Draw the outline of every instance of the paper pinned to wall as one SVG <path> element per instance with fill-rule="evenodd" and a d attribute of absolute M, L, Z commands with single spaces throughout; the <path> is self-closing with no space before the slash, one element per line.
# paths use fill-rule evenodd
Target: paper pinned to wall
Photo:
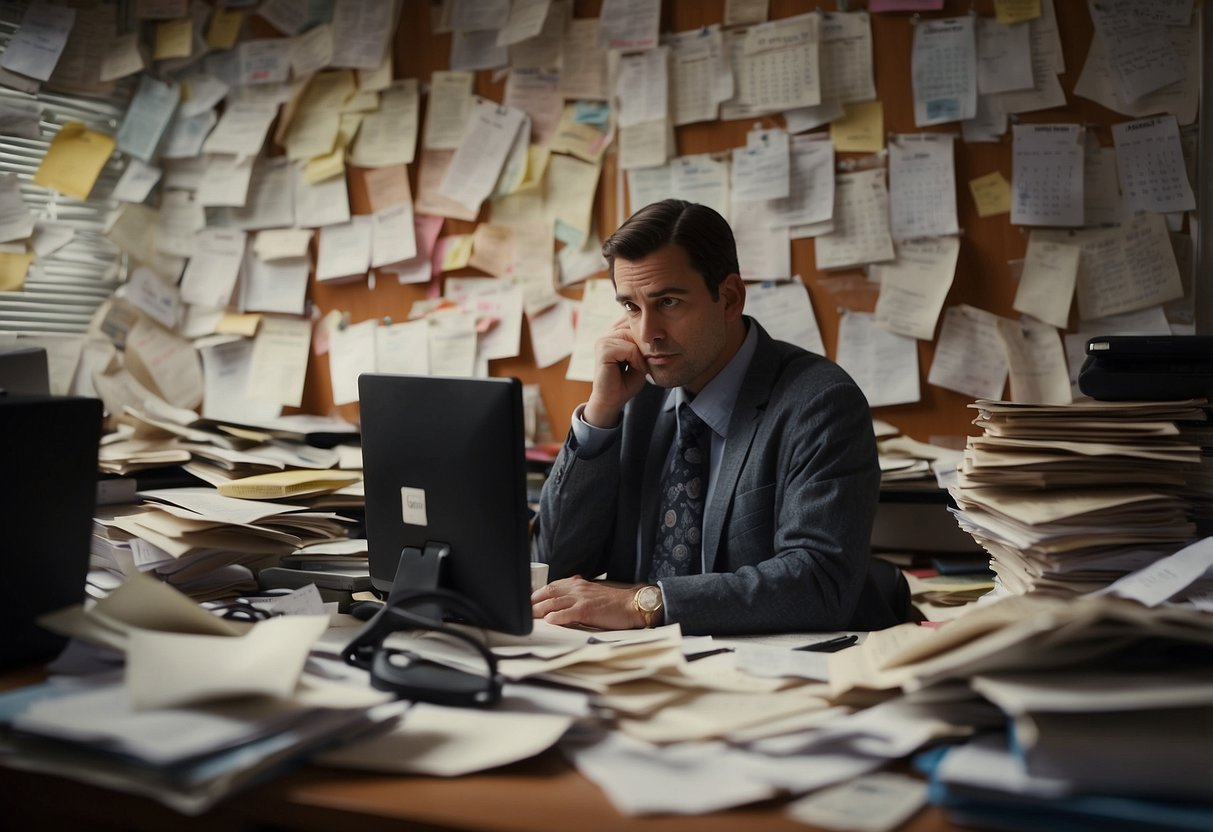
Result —
<path fill-rule="evenodd" d="M 1033 233 L 1029 238 L 1019 284 L 1013 304 L 1015 310 L 1062 329 L 1066 329 L 1078 274 L 1081 247 L 1051 240 Z"/>
<path fill-rule="evenodd" d="M 959 233 L 956 203 L 956 191 L 953 137 L 945 134 L 923 133 L 898 135 L 889 143 L 889 183 L 890 233 L 895 241 L 955 234 Z"/>
<path fill-rule="evenodd" d="M 950 306 L 946 311 L 928 376 L 928 383 L 977 398 L 1001 399 L 1008 375 L 1006 355 L 997 326 L 999 317 L 990 312 L 967 305 Z"/>
<path fill-rule="evenodd" d="M 976 114 L 977 90 L 975 16 L 920 20 L 914 27 L 911 67 L 914 101 L 915 126 L 920 127 L 973 118 Z"/>
<path fill-rule="evenodd" d="M 302 318 L 268 315 L 262 318 L 254 343 L 247 384 L 246 393 L 250 398 L 277 403 L 284 406 L 297 407 L 301 404 L 311 339 L 312 321 Z"/>
<path fill-rule="evenodd" d="M 1070 404 L 1072 399 L 1063 346 L 1056 327 L 1025 317 L 1017 321 L 1001 318 L 997 322 L 999 334 L 1003 342 L 1009 368 L 1011 401 L 1021 403 L 1048 404 Z"/>
<path fill-rule="evenodd" d="M 872 407 L 877 407 L 916 402 L 920 399 L 917 344 L 914 339 L 887 331 L 876 324 L 874 314 L 848 311 L 839 320 L 838 343 L 835 360 L 857 383 Z"/>
<path fill-rule="evenodd" d="M 112 136 L 88 129 L 80 122 L 67 122 L 57 133 L 33 177 L 34 184 L 53 189 L 82 200 L 87 199 L 96 181 L 115 149 L 115 140 Z"/>
<path fill-rule="evenodd" d="M 483 99 L 476 99 L 468 120 L 467 128 L 439 186 L 439 194 L 456 202 L 474 215 L 493 189 L 514 139 L 526 117 L 522 111 Z"/>
<path fill-rule="evenodd" d="M 882 285 L 875 310 L 876 323 L 889 331 L 923 340 L 931 340 L 945 299 L 953 281 L 961 243 L 957 237 L 942 237 L 901 243 L 897 247 L 896 261 L 874 267 Z"/>
<path fill-rule="evenodd" d="M 1077 227 L 1083 225 L 1083 200 L 1084 128 L 1079 125 L 1065 124 L 1030 125 L 1017 124 L 1013 128 L 1013 159 L 1011 224 L 1018 225 L 1064 226 Z"/>

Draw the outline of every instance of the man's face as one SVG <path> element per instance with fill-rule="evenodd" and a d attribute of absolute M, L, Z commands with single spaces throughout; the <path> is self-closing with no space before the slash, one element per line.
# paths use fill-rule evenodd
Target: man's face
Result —
<path fill-rule="evenodd" d="M 665 388 L 682 386 L 692 393 L 698 393 L 727 363 L 739 346 L 743 329 L 740 320 L 745 288 L 736 274 L 721 283 L 718 299 L 713 300 L 703 277 L 691 265 L 686 253 L 678 246 L 671 244 L 635 262 L 616 258 L 614 265 L 615 296 L 625 310 L 631 334 L 646 360 L 648 373 L 656 384 Z"/>

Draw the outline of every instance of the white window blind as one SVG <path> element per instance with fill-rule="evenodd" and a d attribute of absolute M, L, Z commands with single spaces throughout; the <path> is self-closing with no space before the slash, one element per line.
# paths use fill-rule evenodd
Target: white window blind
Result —
<path fill-rule="evenodd" d="M 107 97 L 91 97 L 55 92 L 46 87 L 32 95 L 0 85 L 0 104 L 37 105 L 42 110 L 39 139 L 0 136 L 0 173 L 19 176 L 24 201 L 38 220 L 71 226 L 75 234 L 67 245 L 44 258 L 35 258 L 22 291 L 0 292 L 0 335 L 66 335 L 84 333 L 96 308 L 110 296 L 124 276 L 125 260 L 118 248 L 102 235 L 105 220 L 116 203 L 109 197 L 123 166 L 118 153 L 107 163 L 88 200 L 83 201 L 34 185 L 31 180 L 56 133 L 66 122 L 77 121 L 92 129 L 114 134 L 129 99 L 130 83 L 121 83 Z M 0 53 L 4 50 L 19 24 L 27 3 L 0 3 Z"/>

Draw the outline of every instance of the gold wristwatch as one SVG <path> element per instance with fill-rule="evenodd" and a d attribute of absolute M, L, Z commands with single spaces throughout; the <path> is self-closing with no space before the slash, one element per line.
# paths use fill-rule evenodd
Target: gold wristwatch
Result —
<path fill-rule="evenodd" d="M 661 623 L 663 608 L 663 599 L 660 587 L 653 585 L 645 585 L 638 588 L 634 596 L 633 603 L 637 611 L 641 614 L 646 628 L 650 628 Z"/>

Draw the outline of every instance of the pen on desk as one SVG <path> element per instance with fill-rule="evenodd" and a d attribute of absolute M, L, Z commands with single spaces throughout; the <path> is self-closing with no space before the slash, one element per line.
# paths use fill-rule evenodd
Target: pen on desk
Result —
<path fill-rule="evenodd" d="M 836 652 L 857 643 L 858 638 L 855 634 L 850 635 L 841 636 L 824 641 L 793 648 L 794 650 L 810 652 Z"/>

